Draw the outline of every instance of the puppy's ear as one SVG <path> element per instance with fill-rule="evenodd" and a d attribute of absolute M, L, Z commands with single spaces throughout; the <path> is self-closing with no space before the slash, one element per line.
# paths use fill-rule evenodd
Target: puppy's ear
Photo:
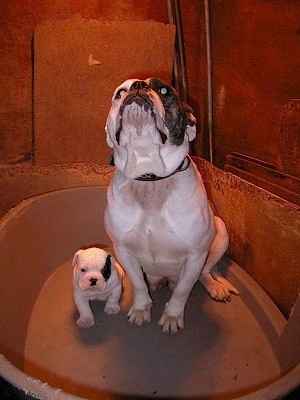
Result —
<path fill-rule="evenodd" d="M 72 261 L 72 266 L 74 267 L 77 263 L 78 258 L 79 254 L 83 251 L 82 250 L 78 250 L 75 254 Z"/>

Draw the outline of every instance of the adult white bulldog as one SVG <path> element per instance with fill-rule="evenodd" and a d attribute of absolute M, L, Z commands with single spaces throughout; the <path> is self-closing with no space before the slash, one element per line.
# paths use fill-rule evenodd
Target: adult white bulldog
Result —
<path fill-rule="evenodd" d="M 128 313 L 129 322 L 137 326 L 150 321 L 152 301 L 144 277 L 145 273 L 151 289 L 154 290 L 167 277 L 172 294 L 158 323 L 164 332 L 173 334 L 184 328 L 184 310 L 186 302 L 198 277 L 213 299 L 224 301 L 230 300 L 231 292 L 239 293 L 214 267 L 228 247 L 228 236 L 225 225 L 221 219 L 213 216 L 199 172 L 187 154 L 189 150 L 189 142 L 195 138 L 196 132 L 195 119 L 189 106 L 181 102 L 173 88 L 158 78 L 150 78 L 145 80 L 129 79 L 117 87 L 113 95 L 111 108 L 106 123 L 107 143 L 113 150 L 113 155 L 116 171 L 108 190 L 108 202 L 105 214 L 105 227 L 113 243 L 116 255 L 129 277 L 133 286 L 134 298 L 133 304 Z"/>
<path fill-rule="evenodd" d="M 114 259 L 111 254 L 103 249 L 93 247 L 91 248 L 78 250 L 75 254 L 72 261 L 73 269 L 73 297 L 78 311 L 80 315 L 76 322 L 80 328 L 89 328 L 95 324 L 94 317 L 89 302 L 95 300 L 100 300 L 106 302 L 104 310 L 107 314 L 117 314 L 120 310 L 119 301 L 122 291 L 122 281 L 124 274 L 123 270 Z"/>

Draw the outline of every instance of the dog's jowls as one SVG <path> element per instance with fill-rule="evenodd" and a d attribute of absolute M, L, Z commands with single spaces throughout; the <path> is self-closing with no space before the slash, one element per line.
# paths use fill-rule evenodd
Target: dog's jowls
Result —
<path fill-rule="evenodd" d="M 225 225 L 221 219 L 214 216 L 209 206 L 201 177 L 195 165 L 187 155 L 190 141 L 194 139 L 196 132 L 195 119 L 190 108 L 179 99 L 174 89 L 160 79 L 152 78 L 145 80 L 131 79 L 126 81 L 115 90 L 106 125 L 107 143 L 113 150 L 116 172 L 108 190 L 108 202 L 105 214 L 105 224 L 107 232 L 112 240 L 117 257 L 130 278 L 134 293 L 134 301 L 128 313 L 129 322 L 137 326 L 150 321 L 152 301 L 144 277 L 145 272 L 151 290 L 156 289 L 166 277 L 172 294 L 159 321 L 164 332 L 173 334 L 184 327 L 184 310 L 186 302 L 195 283 L 199 278 L 213 299 L 224 301 L 229 300 L 232 292 L 239 293 L 214 267 L 228 247 L 228 237 Z"/>

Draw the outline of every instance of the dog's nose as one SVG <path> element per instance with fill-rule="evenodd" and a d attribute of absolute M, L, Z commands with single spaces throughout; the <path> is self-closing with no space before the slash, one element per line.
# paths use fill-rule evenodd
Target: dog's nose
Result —
<path fill-rule="evenodd" d="M 95 286 L 97 283 L 97 279 L 95 278 L 90 278 L 90 286 Z"/>
<path fill-rule="evenodd" d="M 149 87 L 147 83 L 144 81 L 138 80 L 134 82 L 133 83 L 131 86 L 130 90 L 135 90 L 139 91 L 141 89 L 148 89 Z"/>

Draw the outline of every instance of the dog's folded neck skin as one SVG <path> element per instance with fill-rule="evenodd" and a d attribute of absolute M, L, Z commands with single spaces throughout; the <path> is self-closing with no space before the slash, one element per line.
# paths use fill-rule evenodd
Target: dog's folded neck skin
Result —
<path fill-rule="evenodd" d="M 117 171 L 129 178 L 138 180 L 151 181 L 165 179 L 188 168 L 188 161 L 187 156 L 189 148 L 189 141 L 193 140 L 196 132 L 195 119 L 190 108 L 180 101 L 175 90 L 169 85 L 157 78 L 150 78 L 144 81 L 135 79 L 127 80 L 116 89 L 112 101 L 112 106 L 108 116 L 106 126 L 107 142 L 114 151 L 114 161 Z"/>
<path fill-rule="evenodd" d="M 191 161 L 190 157 L 187 155 L 176 170 L 166 176 L 155 176 L 157 175 L 151 173 L 142 175 L 134 179 L 138 181 L 149 182 L 157 181 L 165 179 L 170 177 L 179 172 L 183 172 L 183 171 L 187 170 L 190 165 Z M 114 166 L 115 166 L 114 162 L 114 158 L 112 154 L 109 160 L 109 165 Z"/>
<path fill-rule="evenodd" d="M 190 157 L 188 156 L 186 156 L 184 160 L 181 163 L 178 168 L 168 175 L 164 176 L 157 176 L 154 174 L 145 174 L 135 178 L 135 180 L 142 181 L 156 181 L 165 179 L 170 177 L 174 175 L 179 172 L 183 172 L 183 171 L 187 170 L 190 165 Z"/>

